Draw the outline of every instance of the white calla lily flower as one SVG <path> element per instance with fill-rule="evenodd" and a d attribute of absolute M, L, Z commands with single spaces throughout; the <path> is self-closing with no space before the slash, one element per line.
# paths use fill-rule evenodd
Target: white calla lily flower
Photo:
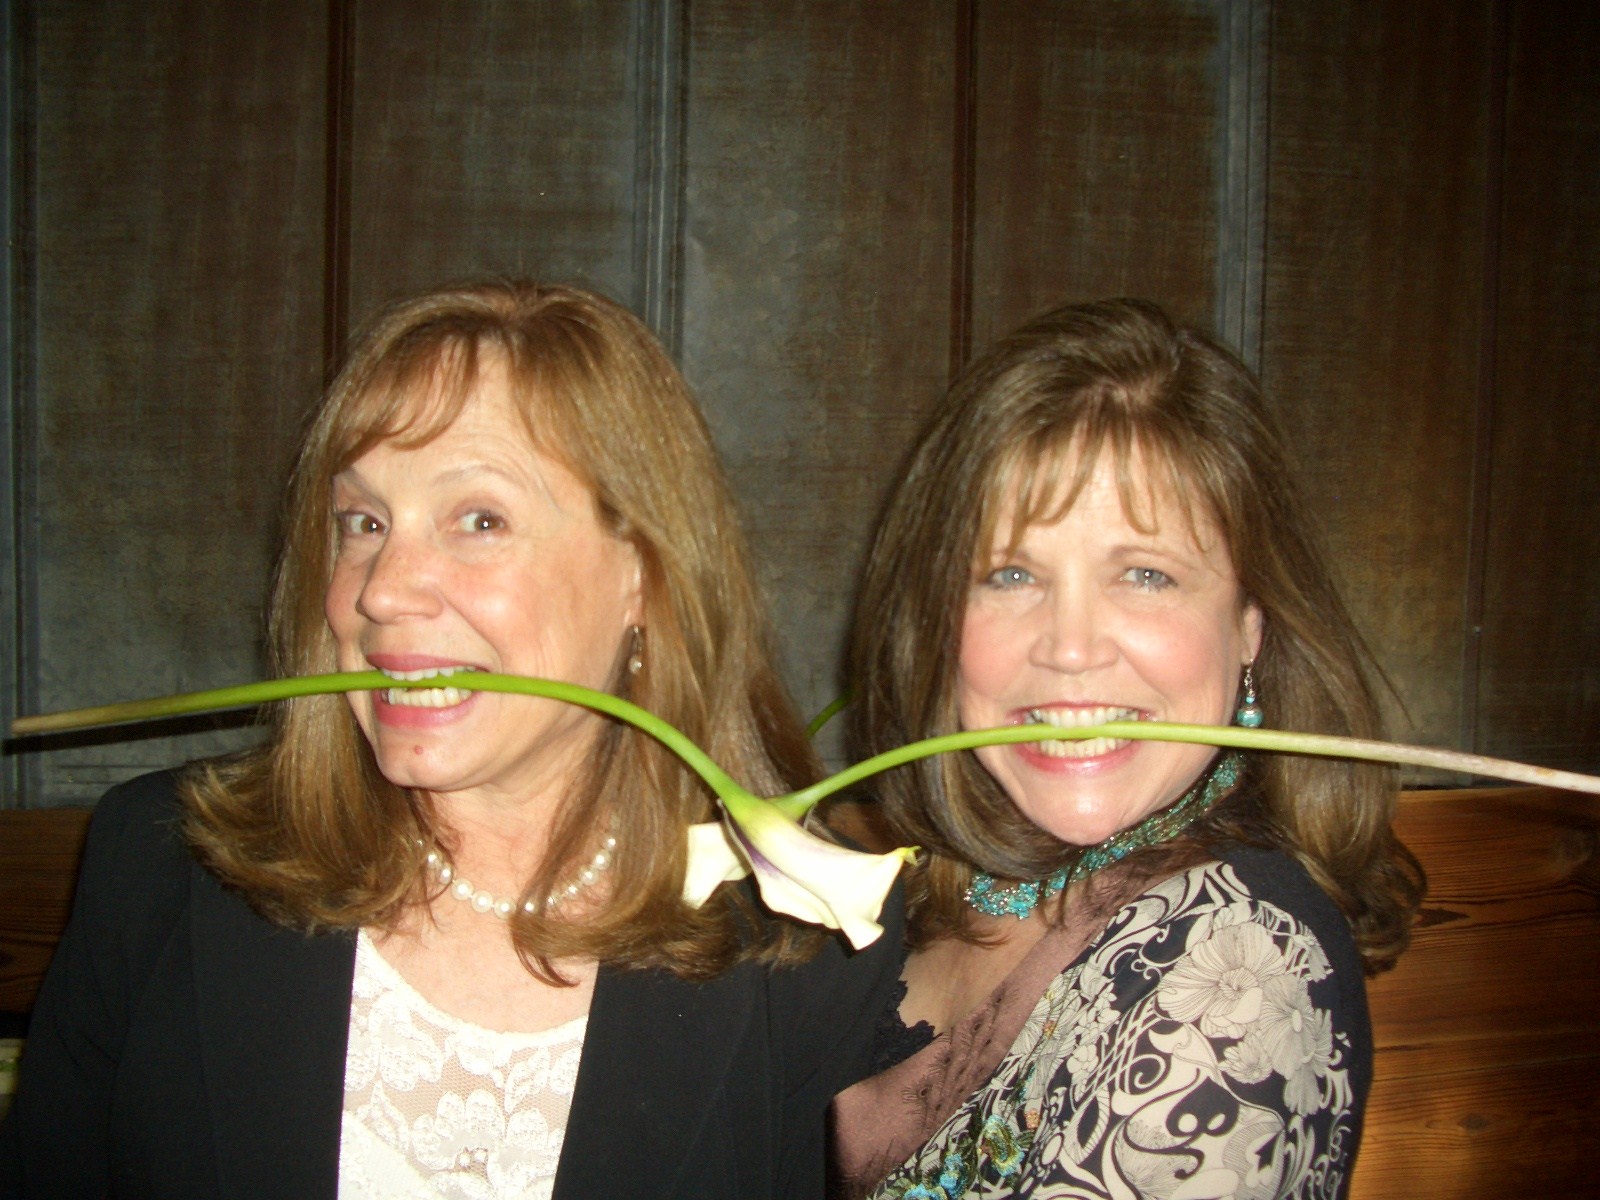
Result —
<path fill-rule="evenodd" d="M 692 826 L 690 830 L 690 864 L 685 883 L 685 900 L 692 905 L 703 903 L 721 882 L 753 872 L 764 903 L 772 910 L 841 931 L 857 950 L 876 940 L 883 931 L 877 920 L 889 890 L 904 863 L 915 855 L 915 848 L 902 848 L 880 855 L 851 850 L 810 833 L 768 801 L 749 795 L 723 800 L 727 819 L 721 824 Z"/>
<path fill-rule="evenodd" d="M 688 861 L 682 899 L 692 908 L 700 908 L 722 882 L 740 879 L 748 874 L 749 870 L 722 821 L 691 825 L 688 830 Z"/>

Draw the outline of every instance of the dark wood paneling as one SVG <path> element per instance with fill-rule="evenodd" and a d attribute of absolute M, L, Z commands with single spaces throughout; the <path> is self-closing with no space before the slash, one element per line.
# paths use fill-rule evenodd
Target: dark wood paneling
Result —
<path fill-rule="evenodd" d="M 319 3 L 36 5 L 36 196 L 32 310 L 22 316 L 36 348 L 35 444 L 18 447 L 34 504 L 21 553 L 23 619 L 36 644 L 23 694 L 47 710 L 238 682 L 258 675 L 259 608 L 273 551 L 280 482 L 298 414 L 315 393 L 320 369 L 321 196 L 325 11 Z M 224 743 L 203 738 L 119 743 L 33 756 L 39 803 L 92 800 L 105 784 Z"/>
<path fill-rule="evenodd" d="M 367 0 L 355 6 L 351 194 L 351 317 L 356 322 L 382 301 L 454 278 L 495 273 L 588 284 L 628 304 L 634 297 L 633 212 L 637 138 L 635 5 L 624 0 Z"/>
<path fill-rule="evenodd" d="M 1495 391 L 1478 734 L 1482 750 L 1581 770 L 1600 771 L 1600 471 L 1600 422 L 1596 381 L 1600 379 L 1600 25 L 1600 8 L 1583 1 L 1510 5 L 1509 62 L 1500 252 L 1499 335 L 1495 343 Z"/>
<path fill-rule="evenodd" d="M 1489 4 L 1426 0 L 1400 5 L 1351 5 L 1330 0 L 1275 5 L 1271 43 L 1271 128 L 1263 363 L 1266 390 L 1287 424 L 1313 506 L 1323 517 L 1347 596 L 1414 721 L 1393 723 L 1404 739 L 1454 745 L 1461 735 L 1463 644 L 1483 305 L 1486 145 L 1491 97 Z"/>
<path fill-rule="evenodd" d="M 786 3 L 721 1 L 693 4 L 690 34 L 684 354 L 686 371 L 704 401 L 744 509 L 783 631 L 790 677 L 804 705 L 817 709 L 833 697 L 843 625 L 865 536 L 919 415 L 944 383 L 948 358 L 954 4 L 795 0 Z"/>
<path fill-rule="evenodd" d="M 1049 302 L 1142 292 L 1203 323 L 1220 313 L 1248 335 L 1259 313 L 1265 380 L 1290 429 L 1350 596 L 1413 717 L 1406 738 L 1600 769 L 1600 491 L 1592 395 L 1600 344 L 1600 268 L 1594 247 L 1600 114 L 1594 5 L 1437 0 L 1395 6 L 1256 0 L 1082 0 L 1071 5 L 770 0 L 254 0 L 24 4 L 17 89 L 18 386 L 13 413 L 16 595 L 0 598 L 21 633 L 7 683 L 33 711 L 250 677 L 280 481 L 295 419 L 316 391 L 327 329 L 386 298 L 445 277 L 497 270 L 592 282 L 676 330 L 745 504 L 804 705 L 832 697 L 839 639 L 865 534 L 904 445 L 968 333 L 979 345 Z M 23 754 L 31 804 L 89 798 L 113 778 L 226 743 L 190 737 Z M 347 81 L 346 144 L 329 141 L 329 81 Z M 1271 110 L 1266 169 L 1254 157 L 1263 108 Z M 338 203 L 326 202 L 328 164 L 343 170 Z M 330 55 L 330 29 L 344 29 L 350 52 Z"/>
<path fill-rule="evenodd" d="M 1209 323 L 1213 317 L 1220 182 L 1218 176 L 1219 90 L 1215 76 L 1220 55 L 1218 5 L 1153 0 L 1097 0 L 1088 3 L 979 5 L 977 35 L 976 187 L 973 330 L 979 347 L 1055 302 L 1133 295 L 1157 300 L 1185 319 Z"/>

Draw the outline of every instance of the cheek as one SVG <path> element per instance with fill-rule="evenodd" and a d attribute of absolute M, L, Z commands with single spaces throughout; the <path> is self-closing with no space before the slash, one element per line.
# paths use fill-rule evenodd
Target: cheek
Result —
<path fill-rule="evenodd" d="M 349 585 L 348 574 L 335 570 L 325 592 L 323 608 L 325 619 L 330 629 L 338 636 L 350 627 L 355 616 L 354 595 Z"/>
<path fill-rule="evenodd" d="M 1241 651 L 1237 630 L 1226 621 L 1189 621 L 1159 637 L 1152 637 L 1141 647 L 1148 674 L 1160 681 L 1158 688 L 1179 706 L 1175 714 L 1196 722 L 1226 724 L 1231 720 L 1231 702 Z"/>
<path fill-rule="evenodd" d="M 958 666 L 957 702 L 965 724 L 969 714 L 978 715 L 1006 690 L 1026 656 L 1004 622 L 996 621 L 979 612 L 969 611 L 963 625 Z"/>

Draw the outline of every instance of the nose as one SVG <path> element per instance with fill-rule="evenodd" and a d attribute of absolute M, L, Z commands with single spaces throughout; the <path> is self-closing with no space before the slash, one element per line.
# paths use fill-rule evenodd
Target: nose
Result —
<path fill-rule="evenodd" d="M 1057 586 L 1052 591 L 1049 604 L 1043 606 L 1033 652 L 1036 664 L 1060 671 L 1076 673 L 1110 665 L 1117 656 L 1117 644 L 1114 632 L 1114 614 L 1105 601 L 1090 587 L 1075 586 L 1070 588 Z"/>
<path fill-rule="evenodd" d="M 367 563 L 355 606 L 366 619 L 378 624 L 437 615 L 442 609 L 438 575 L 438 556 L 426 538 L 392 530 Z"/>

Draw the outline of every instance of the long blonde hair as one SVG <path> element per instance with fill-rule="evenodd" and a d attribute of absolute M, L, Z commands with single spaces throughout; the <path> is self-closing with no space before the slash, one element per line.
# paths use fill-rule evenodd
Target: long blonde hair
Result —
<path fill-rule="evenodd" d="M 1068 504 L 1103 453 L 1111 455 L 1128 510 L 1134 512 L 1135 456 L 1190 514 L 1212 519 L 1228 547 L 1244 595 L 1265 617 L 1264 640 L 1253 670 L 1273 727 L 1364 737 L 1382 736 L 1368 653 L 1333 583 L 1296 487 L 1289 455 L 1252 377 L 1230 352 L 1200 333 L 1176 326 L 1152 303 L 1124 300 L 1056 308 L 999 341 L 967 369 L 931 415 L 882 519 L 859 596 L 850 661 L 855 754 L 862 756 L 957 729 L 956 678 L 961 626 L 972 575 L 1007 494 L 1020 494 L 1017 510 L 1024 524 L 1065 494 Z M 1239 791 L 1188 835 L 1191 852 L 1223 836 L 1279 846 L 1294 854 L 1350 920 L 1369 970 L 1383 969 L 1404 949 L 1423 885 L 1420 868 L 1390 830 L 1397 789 L 1391 771 L 1308 756 L 1249 755 Z M 909 880 L 913 938 L 972 935 L 963 894 L 975 868 L 1007 878 L 1037 878 L 1071 862 L 1078 854 L 1029 822 L 971 754 L 925 760 L 884 777 L 878 790 L 882 812 L 897 838 L 934 851 Z M 1077 463 L 1077 478 L 1058 477 L 1066 462 Z M 1170 845 L 1157 853 L 1181 856 L 1185 847 Z"/>
<path fill-rule="evenodd" d="M 277 673 L 300 675 L 335 670 L 335 648 L 322 608 L 335 550 L 331 478 L 382 439 L 421 444 L 445 429 L 465 405 L 487 352 L 502 358 L 531 438 L 592 488 L 602 525 L 635 548 L 642 564 L 645 669 L 636 675 L 619 668 L 612 689 L 676 725 L 749 788 L 770 795 L 815 777 L 814 757 L 773 667 L 772 641 L 728 488 L 699 410 L 680 375 L 647 328 L 615 303 L 576 288 L 484 281 L 430 292 L 385 310 L 362 335 L 310 422 L 290 485 L 285 538 L 270 609 L 269 634 Z M 384 779 L 342 695 L 291 700 L 276 710 L 271 739 L 257 751 L 200 766 L 186 779 L 190 839 L 210 868 L 276 922 L 306 930 L 391 924 L 420 894 L 422 844 L 442 839 L 428 798 Z M 751 951 L 749 924 L 731 888 L 697 912 L 680 902 L 687 825 L 715 818 L 711 794 L 674 754 L 630 726 L 609 721 L 586 775 L 557 816 L 546 858 L 526 884 L 525 897 L 543 897 L 583 866 L 597 830 L 608 825 L 616 837 L 609 906 L 572 923 L 544 911 L 516 916 L 513 935 L 530 968 L 548 976 L 552 958 L 588 957 L 706 977 Z M 781 931 L 758 948 L 781 957 L 798 951 L 805 937 Z"/>

